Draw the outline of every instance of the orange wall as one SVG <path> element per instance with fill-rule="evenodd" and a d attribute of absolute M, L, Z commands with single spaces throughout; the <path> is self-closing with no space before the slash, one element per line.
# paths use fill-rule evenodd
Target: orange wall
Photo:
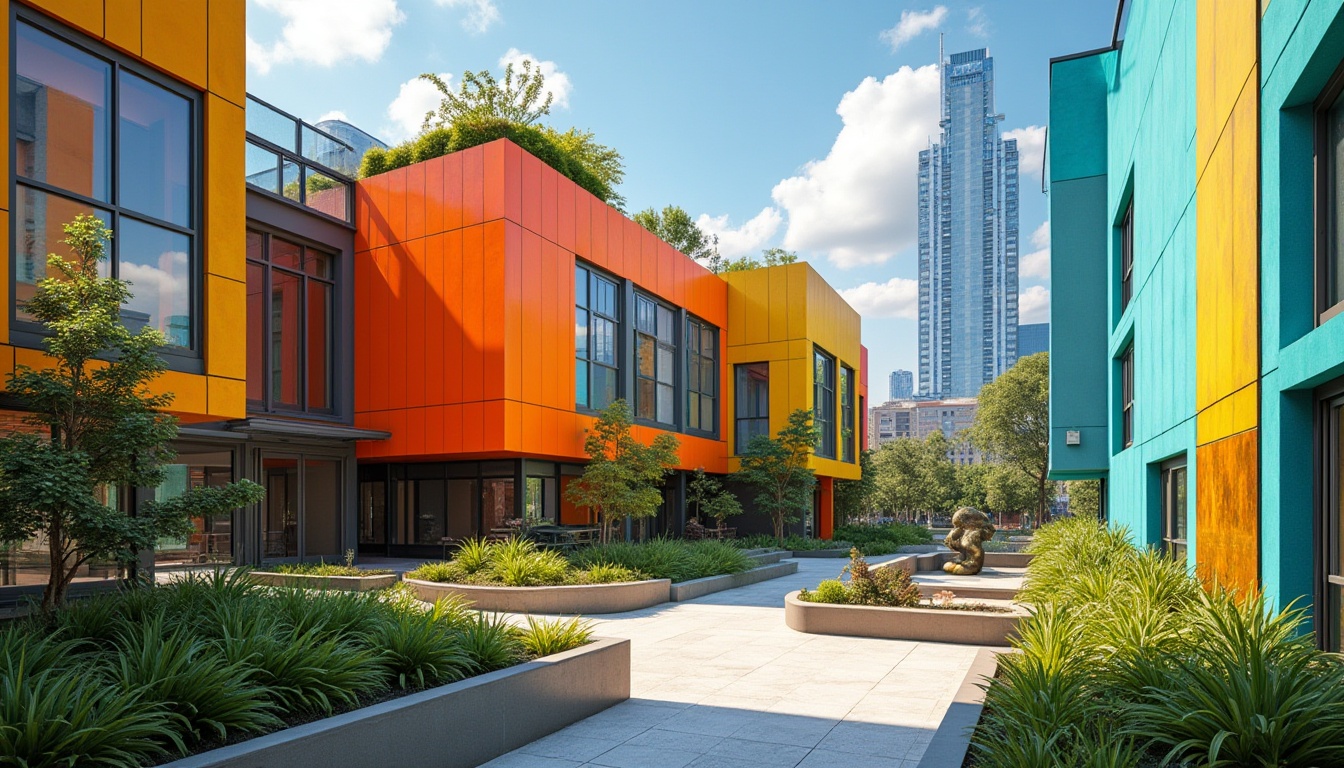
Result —
<path fill-rule="evenodd" d="M 518 147 L 502 140 L 359 181 L 356 190 L 356 424 L 393 433 L 390 440 L 359 444 L 361 459 L 424 459 L 524 455 L 583 461 L 583 432 L 593 419 L 574 411 L 573 274 L 577 258 L 615 275 L 723 329 L 728 321 L 726 283 Z M 679 434 L 682 467 L 726 472 L 727 442 Z M 650 440 L 659 430 L 637 426 L 639 439 Z M 727 385 L 721 353 L 721 391 Z"/>

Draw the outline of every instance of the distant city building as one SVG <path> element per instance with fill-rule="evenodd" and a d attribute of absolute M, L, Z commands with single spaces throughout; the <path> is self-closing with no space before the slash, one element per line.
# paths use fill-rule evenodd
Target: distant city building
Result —
<path fill-rule="evenodd" d="M 941 140 L 919 153 L 919 394 L 938 399 L 976 397 L 981 387 L 1011 367 L 1017 358 L 1018 287 L 1018 151 L 1015 139 L 1001 139 L 999 124 L 1005 117 L 995 111 L 993 61 L 986 48 L 954 54 L 942 63 Z"/>
<path fill-rule="evenodd" d="M 1049 323 L 1035 323 L 1035 324 L 1018 325 L 1017 342 L 1017 357 L 1021 358 L 1037 353 L 1049 351 Z"/>
<path fill-rule="evenodd" d="M 871 408 L 869 414 L 870 445 L 875 449 L 899 439 L 910 438 L 922 440 L 935 431 L 941 431 L 953 444 L 947 456 L 956 464 L 977 464 L 983 461 L 981 453 L 958 436 L 973 424 L 979 403 L 974 397 L 944 400 L 903 400 L 893 401 Z"/>
<path fill-rule="evenodd" d="M 913 383 L 913 373 L 910 371 L 900 369 L 893 371 L 890 375 L 889 384 L 890 400 L 908 400 L 912 398 L 914 394 Z"/>

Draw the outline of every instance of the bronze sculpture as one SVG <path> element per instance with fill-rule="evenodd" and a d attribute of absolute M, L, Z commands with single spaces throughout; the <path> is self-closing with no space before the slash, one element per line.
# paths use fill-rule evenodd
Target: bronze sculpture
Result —
<path fill-rule="evenodd" d="M 961 507 L 954 514 L 952 519 L 953 527 L 943 543 L 960 554 L 962 559 L 945 563 L 942 568 L 947 573 L 955 575 L 974 575 L 982 571 L 985 555 L 982 544 L 991 539 L 996 530 L 987 515 L 971 507 Z"/>

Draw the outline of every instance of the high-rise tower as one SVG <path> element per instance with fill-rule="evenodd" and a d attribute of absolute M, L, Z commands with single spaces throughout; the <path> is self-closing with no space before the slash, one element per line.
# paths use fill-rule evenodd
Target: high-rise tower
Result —
<path fill-rule="evenodd" d="M 940 141 L 919 153 L 919 311 L 920 333 L 919 394 L 939 398 L 971 397 L 1015 363 L 1018 316 L 1018 155 L 1016 140 L 1001 138 L 999 124 L 1004 116 L 994 111 L 993 62 L 986 48 L 954 54 L 942 61 Z"/>

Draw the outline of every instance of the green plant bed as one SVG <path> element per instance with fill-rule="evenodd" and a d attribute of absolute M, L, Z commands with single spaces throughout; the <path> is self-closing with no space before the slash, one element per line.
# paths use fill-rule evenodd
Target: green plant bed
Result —
<path fill-rule="evenodd" d="M 640 543 L 612 543 L 579 550 L 571 555 L 571 559 L 580 566 L 591 567 L 601 564 L 615 565 L 645 574 L 647 578 L 667 578 L 675 583 L 713 576 L 741 573 L 756 565 L 741 549 L 726 542 L 715 540 L 689 541 L 659 538 Z"/>
<path fill-rule="evenodd" d="M 403 587 L 376 593 L 316 592 L 259 587 L 241 571 L 211 576 L 191 576 L 167 586 L 143 588 L 88 599 L 56 611 L 48 621 L 34 617 L 0 630 L 0 753 L 21 766 L 67 765 L 138 766 L 203 750 L 415 691 L 521 663 L 536 656 L 589 642 L 588 630 L 578 622 L 538 622 L 521 629 L 468 609 L 460 601 L 444 600 L 427 609 Z"/>
<path fill-rule="evenodd" d="M 297 575 L 339 577 L 363 577 L 393 574 L 390 569 L 367 569 L 345 564 L 318 562 L 320 563 L 298 563 L 269 566 L 264 570 L 287 575 Z"/>
<path fill-rule="evenodd" d="M 1300 608 L 1273 609 L 1261 595 L 1240 596 L 1217 586 L 1207 589 L 1179 563 L 1154 549 L 1136 550 L 1129 532 L 1081 517 L 1054 522 L 1039 529 L 1029 550 L 1034 555 L 1019 599 L 1034 606 L 1034 613 L 1020 622 L 1015 645 L 1022 653 L 1001 656 L 998 676 L 986 691 L 985 710 L 972 743 L 975 766 L 1072 765 L 1344 766 L 1344 660 L 1317 650 Z"/>

